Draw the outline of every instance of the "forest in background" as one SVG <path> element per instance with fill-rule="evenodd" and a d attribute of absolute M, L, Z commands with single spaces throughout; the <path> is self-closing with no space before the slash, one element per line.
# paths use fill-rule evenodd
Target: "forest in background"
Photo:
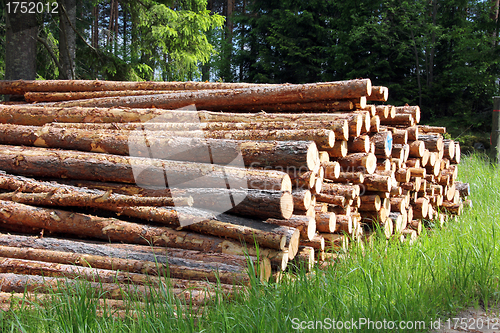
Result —
<path fill-rule="evenodd" d="M 7 13 L 7 0 L 0 2 L 3 14 L 0 24 L 0 78 L 73 79 L 146 80 L 204 80 L 232 82 L 301 83 L 359 78 L 370 78 L 374 84 L 389 87 L 391 104 L 421 105 L 425 117 L 453 117 L 476 127 L 487 127 L 490 122 L 493 96 L 498 95 L 500 74 L 498 36 L 498 0 L 477 1 L 455 0 L 369 0 L 344 1 L 318 0 L 303 1 L 293 0 L 58 0 L 49 5 L 58 9 L 55 13 L 15 14 Z M 15 63 L 24 66 L 19 73 L 13 70 Z"/>

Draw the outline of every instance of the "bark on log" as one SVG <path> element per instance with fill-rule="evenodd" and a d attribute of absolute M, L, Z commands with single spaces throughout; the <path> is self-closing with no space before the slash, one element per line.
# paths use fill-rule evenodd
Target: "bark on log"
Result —
<path fill-rule="evenodd" d="M 413 210 L 413 217 L 419 219 L 426 218 L 428 214 L 428 211 L 429 203 L 427 198 L 420 197 L 422 198 L 418 198 L 412 206 Z"/>
<path fill-rule="evenodd" d="M 348 154 L 348 145 L 347 141 L 343 141 L 337 140 L 332 148 L 324 149 L 322 150 L 327 152 L 331 158 L 335 158 L 344 157 Z"/>
<path fill-rule="evenodd" d="M 365 174 L 361 172 L 341 172 L 337 178 L 335 180 L 339 182 L 347 183 L 362 184 L 364 181 Z"/>
<path fill-rule="evenodd" d="M 289 176 L 291 180 L 291 183 L 294 189 L 301 190 L 310 189 L 314 189 L 316 184 L 317 173 L 312 171 L 302 172 L 299 170 L 293 170 L 295 171 L 289 173 Z"/>
<path fill-rule="evenodd" d="M 443 136 L 439 134 L 435 135 L 429 134 L 421 134 L 423 135 L 419 135 L 419 141 L 423 141 L 425 145 L 425 148 L 429 150 L 431 152 L 438 152 L 443 150 L 444 149 Z"/>
<path fill-rule="evenodd" d="M 396 107 L 396 114 L 411 114 L 413 117 L 416 123 L 419 123 L 420 121 L 420 114 L 421 116 L 420 107 L 418 106 L 405 106 L 401 107 Z"/>
<path fill-rule="evenodd" d="M 0 218 L 2 222 L 27 227 L 41 228 L 51 232 L 55 232 L 112 241 L 121 241 L 146 245 L 150 244 L 203 251 L 211 251 L 222 252 L 224 246 L 228 247 L 234 243 L 239 246 L 237 242 L 228 242 L 218 237 L 202 235 L 183 231 L 179 231 L 166 227 L 157 227 L 127 222 L 112 218 L 104 218 L 58 210 L 39 208 L 12 202 L 0 201 Z M 259 232 L 253 228 L 219 221 L 207 221 L 201 220 L 193 229 L 201 230 L 205 229 L 212 233 L 217 233 L 238 240 L 247 240 L 251 245 L 257 240 L 265 238 L 265 246 L 280 250 L 285 247 L 286 237 L 292 230 L 282 228 L 277 230 L 280 235 L 268 230 L 275 235 L 268 238 L 262 234 L 268 231 Z M 225 246 L 224 241 L 230 244 Z"/>
<path fill-rule="evenodd" d="M 341 171 L 340 164 L 337 162 L 329 162 L 325 163 L 321 163 L 323 164 L 321 165 L 324 169 L 324 178 L 333 180 L 338 178 L 340 175 Z"/>
<path fill-rule="evenodd" d="M 7 81 L 0 81 L 0 94 L 14 94 L 21 95 L 27 92 L 72 92 L 95 91 L 112 91 L 135 90 L 193 90 L 216 89 L 234 89 L 258 86 L 266 86 L 266 84 L 240 83 L 202 82 L 158 82 L 148 81 L 138 82 L 116 81 L 92 80 L 17 80 Z"/>
<path fill-rule="evenodd" d="M 409 155 L 410 157 L 421 158 L 424 154 L 425 148 L 425 143 L 422 141 L 411 141 L 409 145 L 410 152 Z"/>
<path fill-rule="evenodd" d="M 392 133 L 389 131 L 384 131 L 386 132 L 381 132 L 374 135 L 370 137 L 370 141 L 375 144 L 375 155 L 387 158 L 391 156 L 392 148 Z"/>
<path fill-rule="evenodd" d="M 73 193 L 69 194 L 49 192 L 47 193 L 30 193 L 11 192 L 7 193 L 0 193 L 0 200 L 7 200 L 37 206 L 41 205 L 71 207 L 91 207 L 105 210 L 109 207 L 115 207 L 134 206 L 192 206 L 193 202 L 193 197 L 178 197 L 174 198 L 164 197 L 136 197 L 132 196 L 118 195 L 107 192 L 102 195 L 89 195 L 81 193 Z"/>
<path fill-rule="evenodd" d="M 361 136 L 350 138 L 348 142 L 347 143 L 348 147 L 348 151 L 351 153 L 368 153 L 370 148 L 370 137 L 367 135 L 361 135 Z"/>
<path fill-rule="evenodd" d="M 245 132 L 245 135 L 231 139 L 221 139 L 225 135 L 210 135 L 208 139 L 204 138 L 205 132 L 200 131 L 186 132 L 181 133 L 182 137 L 177 137 L 175 132 L 149 132 L 139 131 L 120 133 L 105 131 L 96 131 L 52 128 L 4 124 L 0 124 L 0 143 L 5 144 L 71 149 L 82 151 L 155 158 L 203 163 L 230 164 L 242 155 L 244 165 L 258 165 L 262 167 L 270 166 L 271 161 L 284 161 L 278 167 L 298 166 L 317 167 L 317 147 L 309 141 L 278 141 L 255 141 L 256 136 L 264 140 L 274 136 L 267 131 L 261 135 L 253 136 L 256 132 Z M 330 131 L 319 131 L 311 130 L 303 137 L 311 137 L 307 134 L 327 134 L 327 142 L 317 139 L 323 144 L 334 143 L 334 134 Z M 281 139 L 293 138 L 293 131 L 286 131 L 286 135 L 281 135 L 275 131 L 276 137 Z M 286 154 L 293 154 L 293 158 L 287 160 Z M 219 132 L 207 132 L 206 134 L 216 134 Z"/>
<path fill-rule="evenodd" d="M 308 190 L 294 190 L 296 191 L 292 191 L 293 201 L 293 206 L 294 208 L 306 211 L 310 208 L 312 200 L 312 196 L 310 191 Z M 289 217 L 291 216 L 291 212 L 289 216 L 284 219 L 290 218 Z"/>
<path fill-rule="evenodd" d="M 313 247 L 307 246 L 300 246 L 297 255 L 294 259 L 293 264 L 299 267 L 303 267 L 307 270 L 305 271 L 310 271 L 313 269 L 315 261 L 315 252 Z"/>
<path fill-rule="evenodd" d="M 346 205 L 346 201 L 345 196 L 341 195 L 334 195 L 322 193 L 318 193 L 314 196 L 316 196 L 316 200 L 319 202 L 323 202 L 343 207 Z"/>
<path fill-rule="evenodd" d="M 358 208 L 359 211 L 376 211 L 380 210 L 381 206 L 381 200 L 379 196 L 377 195 L 362 195 L 361 197 L 360 195 L 361 204 Z"/>
<path fill-rule="evenodd" d="M 351 216 L 345 215 L 336 215 L 336 225 L 335 232 L 338 233 L 344 232 L 350 235 L 353 233 L 353 221 Z"/>
<path fill-rule="evenodd" d="M 361 104 L 359 99 L 354 99 L 352 100 L 331 100 L 319 101 L 321 100 L 306 102 L 282 103 L 270 103 L 254 105 L 247 105 L 233 106 L 227 109 L 221 109 L 233 112 L 268 112 L 272 113 L 281 112 L 286 113 L 290 112 L 294 113 L 299 112 L 332 112 L 330 113 L 351 111 Z M 366 106 L 366 100 L 364 102 Z"/>
<path fill-rule="evenodd" d="M 418 127 L 421 133 L 425 134 L 430 133 L 437 133 L 442 134 L 446 133 L 446 127 L 440 127 L 424 125 L 418 125 Z"/>
<path fill-rule="evenodd" d="M 361 171 L 370 174 L 374 173 L 376 168 L 377 160 L 375 155 L 370 153 L 356 153 L 352 154 L 349 154 L 345 157 L 337 159 L 343 171 L 347 172 L 351 171 L 353 172 L 357 171 Z"/>
<path fill-rule="evenodd" d="M 189 91 L 155 95 L 120 97 L 113 97 L 52 103 L 51 105 L 68 107 L 69 106 L 86 106 L 115 107 L 120 106 L 125 107 L 178 109 L 190 105 L 195 104 L 197 108 L 209 110 L 226 110 L 244 105 L 250 106 L 279 103 L 297 103 L 312 102 L 320 100 L 346 99 L 367 96 L 371 93 L 371 83 L 369 79 L 356 80 L 292 85 L 270 86 L 255 86 L 250 88 L 210 90 Z"/>
<path fill-rule="evenodd" d="M 255 266 L 259 265 L 266 266 L 265 261 L 271 260 L 279 255 L 280 251 L 260 248 L 260 259 L 253 255 L 245 255 L 241 249 L 241 254 L 219 253 L 209 253 L 182 249 L 130 244 L 98 242 L 94 241 L 82 241 L 44 237 L 42 238 L 30 236 L 0 234 L 0 245 L 6 246 L 57 251 L 124 259 L 130 259 L 142 261 L 148 261 L 161 264 L 166 264 L 170 262 L 176 263 L 181 259 L 185 259 L 198 262 L 200 265 L 206 262 L 212 265 L 220 265 L 223 267 L 229 263 L 231 267 L 235 266 L 242 271 L 247 268 L 250 259 Z M 256 249 L 250 246 L 247 253 L 255 253 Z"/>
<path fill-rule="evenodd" d="M 271 219 L 267 219 L 265 222 L 270 224 L 290 227 L 295 228 L 300 231 L 300 239 L 312 240 L 316 232 L 316 222 L 314 217 L 305 216 L 299 215 L 293 215 L 287 220 Z"/>
<path fill-rule="evenodd" d="M 383 86 L 372 86 L 371 94 L 367 97 L 368 102 L 369 101 L 374 101 L 385 102 L 388 100 L 389 90 L 387 87 Z"/>
<path fill-rule="evenodd" d="M 328 198 L 323 196 L 326 195 L 339 196 L 343 196 L 348 199 L 353 199 L 360 195 L 360 185 L 350 185 L 334 183 L 323 183 L 323 193 L 316 194 L 316 198 L 318 201 L 329 202 L 324 200 L 328 200 Z"/>
<path fill-rule="evenodd" d="M 0 169 L 19 174 L 40 177 L 44 176 L 73 179 L 94 180 L 112 182 L 136 183 L 145 187 L 159 186 L 160 187 L 173 186 L 181 184 L 185 187 L 226 187 L 226 182 L 235 187 L 247 187 L 253 189 L 264 189 L 284 191 L 291 191 L 290 177 L 283 172 L 270 170 L 247 169 L 221 166 L 210 164 L 173 161 L 135 157 L 128 157 L 106 154 L 66 151 L 42 148 L 28 148 L 9 146 L 0 146 Z M 169 180 L 166 182 L 165 171 Z"/>
<path fill-rule="evenodd" d="M 316 250 L 320 251 L 324 251 L 325 249 L 325 239 L 320 234 L 316 234 L 312 240 L 311 241 L 305 240 L 304 239 L 300 240 L 300 246 L 308 246 L 312 247 Z"/>
<path fill-rule="evenodd" d="M 226 265 L 211 266 L 207 264 L 201 264 L 195 261 L 186 260 L 169 262 L 168 266 L 154 262 L 128 259 L 112 258 L 108 257 L 75 253 L 56 251 L 3 246 L 0 246 L 0 257 L 23 259 L 33 261 L 82 266 L 86 267 L 140 274 L 145 274 L 153 276 L 170 276 L 174 278 L 190 280 L 207 280 L 211 282 L 217 282 L 218 277 L 222 283 L 229 284 L 248 282 L 248 275 L 237 267 Z M 131 276 L 127 282 L 132 282 L 136 284 L 146 284 L 148 280 L 142 280 L 139 276 L 135 282 Z M 31 268 L 41 270 L 40 273 L 44 272 L 48 273 L 47 266 L 40 265 Z M 0 261 L 0 273 L 8 273 L 9 271 L 2 270 L 4 262 Z M 27 272 L 20 270 L 9 272 L 13 273 L 24 274 Z M 30 274 L 38 274 L 31 270 Z M 67 269 L 66 272 L 69 273 L 72 271 Z M 58 266 L 51 269 L 57 270 Z M 58 268 L 62 270 L 63 266 Z"/>
<path fill-rule="evenodd" d="M 336 228 L 336 214 L 332 212 L 327 212 L 329 213 L 317 213 L 315 218 L 316 220 L 316 230 L 322 233 L 331 233 L 335 232 Z"/>
<path fill-rule="evenodd" d="M 458 181 L 454 182 L 456 189 L 459 193 L 461 198 L 464 199 L 470 196 L 470 185 L 469 183 L 465 183 Z"/>
<path fill-rule="evenodd" d="M 376 116 L 372 116 L 370 120 L 370 133 L 376 133 L 380 132 L 380 128 L 381 126 L 380 121 L 380 117 Z"/>
<path fill-rule="evenodd" d="M 404 145 L 408 143 L 408 133 L 406 130 L 402 129 L 398 129 L 394 128 L 392 131 L 393 143 L 396 144 L 400 144 Z"/>
<path fill-rule="evenodd" d="M 390 112 L 389 106 L 385 105 L 377 105 L 376 108 L 376 115 L 380 117 L 380 119 L 387 118 L 389 117 L 389 110 Z M 373 91 L 372 92 L 373 94 Z"/>
<path fill-rule="evenodd" d="M 179 123 L 175 122 L 165 123 L 154 122 L 138 123 L 49 123 L 44 126 L 56 128 L 71 128 L 89 130 L 112 130 L 131 131 L 135 130 L 148 131 L 205 131 L 278 131 L 283 130 L 292 131 L 304 131 L 320 129 L 329 130 L 334 132 L 337 139 L 346 140 L 349 138 L 349 129 L 347 120 L 340 119 L 335 121 L 313 121 L 285 122 L 281 121 L 275 122 L 221 122 L 189 123 L 183 122 Z"/>
<path fill-rule="evenodd" d="M 390 191 L 392 187 L 392 178 L 388 176 L 383 176 L 376 174 L 371 174 L 369 175 L 365 175 L 365 177 L 364 181 L 362 185 L 365 191 L 373 191 L 386 192 L 390 192 Z"/>
<path fill-rule="evenodd" d="M 412 115 L 410 114 L 396 114 L 394 118 L 389 118 L 381 119 L 381 125 L 388 125 L 399 126 L 410 127 L 415 125 L 415 121 Z"/>
<path fill-rule="evenodd" d="M 160 94 L 171 93 L 175 90 L 121 90 L 115 91 L 109 90 L 111 91 L 87 91 L 65 92 L 33 92 L 29 91 L 23 94 L 26 101 L 30 103 L 37 102 L 54 102 L 75 100 L 88 99 L 107 97 L 129 96 L 146 95 Z"/>
<path fill-rule="evenodd" d="M 62 290 L 74 290 L 78 281 L 65 278 L 45 277 L 34 275 L 25 275 L 9 273 L 4 273 L 0 275 L 0 291 L 21 293 L 28 292 L 58 292 Z M 88 290 L 95 290 L 95 297 L 102 297 L 114 299 L 128 299 L 132 296 L 137 297 L 141 299 L 153 297 L 162 292 L 159 290 L 152 291 L 151 287 L 141 286 L 131 286 L 122 284 L 110 283 L 90 282 Z M 181 288 L 170 288 L 169 291 L 175 297 L 188 304 L 203 305 L 207 303 L 210 299 L 215 298 L 216 293 L 211 291 Z"/>

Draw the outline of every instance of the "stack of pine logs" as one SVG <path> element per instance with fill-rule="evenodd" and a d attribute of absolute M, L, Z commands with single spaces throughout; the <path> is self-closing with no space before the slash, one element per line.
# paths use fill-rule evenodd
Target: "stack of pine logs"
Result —
<path fill-rule="evenodd" d="M 418 125 L 421 111 L 418 106 L 387 106 L 388 88 L 372 86 L 369 79 L 297 85 L 282 85 L 188 82 L 26 81 L 0 81 L 0 94 L 23 95 L 26 103 L 3 103 L 0 110 L 0 231 L 0 292 L 21 292 L 26 288 L 52 289 L 60 281 L 78 276 L 105 286 L 111 296 L 122 298 L 120 282 L 159 288 L 165 281 L 158 277 L 168 276 L 175 295 L 201 305 L 215 294 L 209 282 L 222 282 L 222 289 L 231 293 L 237 284 L 247 283 L 252 275 L 267 281 L 273 273 L 285 271 L 291 262 L 308 268 L 347 248 L 350 242 L 366 242 L 376 235 L 413 242 L 424 227 L 443 223 L 451 216 L 460 214 L 469 190 L 468 184 L 456 182 L 460 151 L 459 143 L 444 138 L 445 128 Z M 229 199 L 230 207 L 220 212 Z M 231 164 L 240 157 L 241 165 Z M 165 173 L 171 177 L 165 184 Z M 148 294 L 144 287 L 138 291 Z"/>

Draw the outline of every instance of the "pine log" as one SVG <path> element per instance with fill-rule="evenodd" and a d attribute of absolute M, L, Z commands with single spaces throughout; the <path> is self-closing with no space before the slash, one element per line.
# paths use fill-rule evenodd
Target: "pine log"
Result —
<path fill-rule="evenodd" d="M 379 116 L 381 120 L 383 118 L 388 118 L 389 116 L 389 110 L 390 112 L 389 106 L 385 105 L 377 105 L 375 115 Z"/>
<path fill-rule="evenodd" d="M 294 259 L 293 264 L 299 267 L 303 267 L 307 270 L 305 271 L 310 271 L 313 269 L 315 261 L 315 252 L 313 247 L 307 246 L 299 246 L 299 249 L 297 255 Z"/>
<path fill-rule="evenodd" d="M 154 95 L 140 96 L 112 97 L 52 103 L 51 105 L 63 107 L 73 106 L 112 107 L 118 106 L 127 107 L 149 108 L 153 107 L 169 109 L 176 109 L 195 104 L 197 108 L 208 110 L 228 110 L 235 107 L 280 103 L 301 103 L 322 100 L 357 98 L 361 96 L 368 96 L 371 92 L 371 83 L 369 79 L 357 80 L 304 84 L 272 86 L 267 85 L 229 90 L 228 89 L 188 91 Z"/>
<path fill-rule="evenodd" d="M 364 181 L 362 185 L 365 191 L 371 191 L 390 192 L 392 185 L 392 178 L 389 176 L 383 176 L 376 174 L 372 174 L 368 175 L 365 175 Z"/>
<path fill-rule="evenodd" d="M 211 282 L 217 282 L 218 277 L 222 283 L 230 284 L 248 282 L 248 275 L 238 268 L 227 265 L 210 266 L 206 264 L 188 260 L 179 260 L 169 262 L 168 266 L 154 262 L 129 259 L 112 258 L 108 257 L 93 255 L 37 249 L 29 249 L 16 247 L 0 246 L 0 257 L 12 258 L 61 264 L 82 266 L 124 272 L 145 274 L 155 276 L 164 276 L 168 275 L 174 278 L 193 280 L 207 280 Z M 38 265 L 38 267 L 32 267 L 29 274 L 35 274 L 32 270 L 37 269 L 44 275 L 48 273 L 48 267 L 43 265 Z M 21 270 L 15 271 L 6 271 L 0 268 L 0 273 L 25 273 Z M 142 284 L 146 284 L 148 280 L 142 280 L 140 276 L 137 280 Z M 66 273 L 78 274 L 67 267 L 66 267 Z M 135 282 L 132 275 L 127 282 Z M 52 267 L 52 269 L 61 269 L 65 267 Z M 7 264 L 0 260 L 0 266 Z M 69 278 L 77 277 L 75 276 L 66 276 Z"/>
<path fill-rule="evenodd" d="M 410 228 L 416 231 L 418 236 L 419 235 L 420 235 L 423 229 L 423 224 L 421 220 L 413 220 L 409 223 L 408 224 L 409 228 Z"/>
<path fill-rule="evenodd" d="M 47 292 L 54 293 L 62 290 L 73 291 L 81 281 L 64 278 L 46 277 L 35 275 L 25 275 L 9 273 L 0 274 L 0 291 L 21 293 L 30 292 Z M 131 296 L 140 299 L 150 298 L 155 296 L 162 292 L 149 286 L 131 286 L 126 284 L 90 282 L 88 290 L 95 290 L 95 297 L 104 297 L 114 299 L 130 299 Z M 169 293 L 184 303 L 196 305 L 206 305 L 211 299 L 216 297 L 216 293 L 202 289 L 192 289 L 188 290 L 182 287 L 180 288 L 169 288 Z"/>
<path fill-rule="evenodd" d="M 0 200 L 7 200 L 32 205 L 62 206 L 77 207 L 89 207 L 103 209 L 105 210 L 110 207 L 114 207 L 135 206 L 192 206 L 193 202 L 193 198 L 189 196 L 187 197 L 141 197 L 118 195 L 107 192 L 101 195 L 90 195 L 83 193 L 56 193 L 52 192 L 44 193 L 30 193 L 11 192 L 7 193 L 0 193 Z"/>
<path fill-rule="evenodd" d="M 359 99 L 343 100 L 321 100 L 306 102 L 282 103 L 269 103 L 254 105 L 243 105 L 230 107 L 227 111 L 236 112 L 281 112 L 285 113 L 290 112 L 337 112 L 350 111 L 361 105 L 360 101 L 366 105 L 366 100 L 362 101 Z"/>
<path fill-rule="evenodd" d="M 469 183 L 465 183 L 458 181 L 457 180 L 454 184 L 456 189 L 459 193 L 461 198 L 464 199 L 470 196 L 470 185 Z"/>
<path fill-rule="evenodd" d="M 333 147 L 335 142 L 335 134 L 333 131 L 325 129 L 303 129 L 297 130 L 293 129 L 275 130 L 232 130 L 210 131 L 156 131 L 152 133 L 145 132 L 144 135 L 152 135 L 178 137 L 197 137 L 209 139 L 243 140 L 274 141 L 314 141 L 318 147 L 327 149 Z"/>
<path fill-rule="evenodd" d="M 434 135 L 430 134 L 421 134 L 423 135 L 419 135 L 419 141 L 423 141 L 425 145 L 425 148 L 429 150 L 431 152 L 438 152 L 443 150 L 444 148 L 443 138 L 441 134 Z"/>
<path fill-rule="evenodd" d="M 128 157 L 106 154 L 66 151 L 42 148 L 28 148 L 9 146 L 0 146 L 0 169 L 19 174 L 40 177 L 47 176 L 74 179 L 94 180 L 112 182 L 136 183 L 142 186 L 166 186 L 165 173 L 168 177 L 168 186 L 173 186 L 181 184 L 185 187 L 226 187 L 227 182 L 234 187 L 246 187 L 256 189 L 265 189 L 287 191 L 291 190 L 290 176 L 282 172 L 270 170 L 247 169 L 214 165 L 210 164 L 162 160 L 134 157 Z"/>
<path fill-rule="evenodd" d="M 455 164 L 459 164 L 460 163 L 461 155 L 460 143 L 459 142 L 455 142 L 455 153 L 454 158 L 451 159 L 451 162 Z"/>
<path fill-rule="evenodd" d="M 386 132 L 381 132 L 374 135 L 370 137 L 370 141 L 375 144 L 375 155 L 383 157 L 389 157 L 391 156 L 392 148 L 392 133 L 389 131 L 384 131 Z"/>
<path fill-rule="evenodd" d="M 293 170 L 293 172 L 290 172 L 289 175 L 293 188 L 298 189 L 296 190 L 314 189 L 316 182 L 317 173 L 312 171 L 302 172 L 299 171 L 301 170 Z"/>
<path fill-rule="evenodd" d="M 338 233 L 344 232 L 348 234 L 352 234 L 353 232 L 353 221 L 351 216 L 345 215 L 336 215 L 336 223 L 335 232 Z"/>
<path fill-rule="evenodd" d="M 445 139 L 444 141 L 443 139 L 444 149 L 444 157 L 451 160 L 454 158 L 455 152 L 455 143 L 453 140 Z"/>
<path fill-rule="evenodd" d="M 421 133 L 425 134 L 430 133 L 437 133 L 442 134 L 446 133 L 446 127 L 442 127 L 423 125 L 418 125 L 418 127 Z"/>
<path fill-rule="evenodd" d="M 330 158 L 328 153 L 324 151 L 319 151 L 319 154 L 320 164 L 326 163 L 330 162 Z"/>
<path fill-rule="evenodd" d="M 415 121 L 412 115 L 410 114 L 396 114 L 393 118 L 389 118 L 381 119 L 381 125 L 386 125 L 399 126 L 410 127 L 415 125 Z"/>
<path fill-rule="evenodd" d="M 225 253 L 210 253 L 174 248 L 157 247 L 150 245 L 142 245 L 98 242 L 80 241 L 47 237 L 42 238 L 29 236 L 0 234 L 0 245 L 6 246 L 67 252 L 94 256 L 98 256 L 145 261 L 162 264 L 166 264 L 170 262 L 176 263 L 180 259 L 185 259 L 198 262 L 200 264 L 207 262 L 208 264 L 225 266 L 230 262 L 230 266 L 236 266 L 242 271 L 247 268 L 250 260 L 255 266 L 259 265 L 266 266 L 268 261 L 280 255 L 280 251 L 260 248 L 260 259 L 253 255 L 243 255 L 243 249 L 240 255 Z M 256 253 L 254 247 L 249 247 L 247 253 Z"/>
<path fill-rule="evenodd" d="M 336 228 L 336 214 L 332 212 L 327 212 L 329 213 L 317 213 L 315 218 L 316 220 L 316 230 L 322 233 L 331 233 L 335 232 Z"/>
<path fill-rule="evenodd" d="M 336 162 L 330 162 L 322 163 L 321 165 L 323 169 L 324 167 L 324 178 L 334 180 L 339 178 L 341 171 L 340 165 L 339 163 L 335 161 Z"/>
<path fill-rule="evenodd" d="M 293 207 L 297 209 L 304 210 L 304 211 L 308 210 L 311 205 L 312 200 L 312 196 L 310 191 L 308 190 L 294 190 L 291 195 L 293 196 Z M 290 216 L 286 217 L 283 218 L 287 219 L 290 218 L 291 214 L 290 212 Z"/>
<path fill-rule="evenodd" d="M 316 234 L 312 240 L 310 241 L 302 239 L 300 241 L 300 246 L 308 246 L 312 247 L 316 250 L 320 251 L 324 251 L 325 249 L 325 241 L 324 237 L 319 234 Z"/>
<path fill-rule="evenodd" d="M 396 107 L 396 114 L 411 114 L 415 120 L 416 123 L 419 123 L 421 114 L 420 107 L 418 106 L 405 106 L 401 107 Z"/>
<path fill-rule="evenodd" d="M 340 172 L 338 177 L 335 180 L 339 182 L 347 183 L 362 184 L 364 181 L 365 174 L 361 172 Z"/>
<path fill-rule="evenodd" d="M 194 90 L 217 89 L 232 89 L 245 88 L 257 86 L 265 86 L 265 84 L 206 82 L 195 82 L 191 81 L 185 82 L 160 82 L 146 81 L 138 82 L 116 81 L 92 80 L 19 80 L 7 81 L 0 81 L 0 94 L 14 94 L 21 95 L 27 92 L 72 92 L 105 91 L 142 90 Z"/>
<path fill-rule="evenodd" d="M 353 113 L 361 116 L 361 120 L 362 124 L 361 129 L 361 133 L 366 133 L 370 132 L 371 126 L 371 117 L 369 112 L 367 111 L 354 111 Z"/>
<path fill-rule="evenodd" d="M 88 91 L 66 92 L 29 92 L 24 93 L 24 97 L 26 101 L 31 103 L 36 102 L 54 102 L 75 100 L 107 97 L 128 96 L 147 95 L 171 93 L 175 90 L 121 90 L 115 91 L 111 90 L 109 91 Z"/>
<path fill-rule="evenodd" d="M 372 116 L 370 120 L 370 133 L 376 133 L 380 132 L 380 128 L 381 126 L 380 121 L 380 117 L 376 116 Z"/>
<path fill-rule="evenodd" d="M 332 148 L 328 148 L 328 149 L 323 148 L 322 150 L 327 152 L 331 158 L 336 158 L 343 157 L 347 156 L 348 150 L 348 143 L 347 141 L 343 141 L 337 140 Z"/>
<path fill-rule="evenodd" d="M 56 232 L 113 241 L 121 241 L 144 245 L 151 244 L 203 251 L 214 251 L 221 252 L 225 241 L 221 238 L 180 231 L 165 227 L 156 227 L 127 222 L 112 218 L 104 218 L 58 210 L 39 208 L 12 202 L 0 201 L 0 218 L 2 222 L 27 227 L 41 228 L 51 232 Z M 196 225 L 191 225 L 191 229 L 201 230 L 206 232 L 239 240 L 245 240 L 250 243 L 263 241 L 263 246 L 282 250 L 286 245 L 288 235 L 293 234 L 293 230 L 282 227 L 275 230 L 264 228 L 263 224 L 257 225 L 263 229 L 259 231 L 251 227 L 224 222 L 198 218 Z M 193 217 L 187 215 L 186 220 Z M 237 221 L 235 216 L 232 221 Z M 176 213 L 175 218 L 179 219 Z"/>
<path fill-rule="evenodd" d="M 330 202 L 328 201 L 323 201 L 329 199 L 323 195 L 339 196 L 343 196 L 347 199 L 353 199 L 360 195 L 360 185 L 353 185 L 333 183 L 324 183 L 322 193 L 316 194 L 317 200 L 321 202 Z"/>
<path fill-rule="evenodd" d="M 368 102 L 369 101 L 374 101 L 385 102 L 388 100 L 389 90 L 387 87 L 381 86 L 372 86 L 371 94 L 367 97 Z"/>
<path fill-rule="evenodd" d="M 425 218 L 427 217 L 429 204 L 428 200 L 429 199 L 421 197 L 423 198 L 418 198 L 412 206 L 413 210 L 413 217 L 418 219 Z"/>
<path fill-rule="evenodd" d="M 361 135 L 361 136 L 350 138 L 348 142 L 347 141 L 348 151 L 351 153 L 358 153 L 356 152 L 364 153 L 368 153 L 370 148 L 370 137 L 367 135 Z"/>
<path fill-rule="evenodd" d="M 318 193 L 314 196 L 316 196 L 316 200 L 319 202 L 323 202 L 343 207 L 346 205 L 346 200 L 345 196 L 341 195 L 334 195 L 322 193 Z"/>
<path fill-rule="evenodd" d="M 326 234 L 321 233 L 320 235 L 322 235 L 325 239 L 325 246 L 327 250 L 334 251 L 339 251 L 344 252 L 348 250 L 349 244 L 349 238 L 347 235 L 343 234 L 332 234 L 324 233 Z"/>
<path fill-rule="evenodd" d="M 426 150 L 425 143 L 422 141 L 413 141 L 409 143 L 409 151 L 410 149 L 409 155 L 410 157 L 421 158 L 424 154 L 425 148 Z"/>
<path fill-rule="evenodd" d="M 370 153 L 352 153 L 354 154 L 349 154 L 345 157 L 336 159 L 340 165 L 342 169 L 342 171 L 347 172 L 353 172 L 357 171 L 364 172 L 368 174 L 374 173 L 377 164 L 377 160 L 375 155 Z"/>
<path fill-rule="evenodd" d="M 380 210 L 381 206 L 381 200 L 379 196 L 377 195 L 363 195 L 359 197 L 361 201 L 361 205 L 358 208 L 359 211 L 376 211 Z"/>
<path fill-rule="evenodd" d="M 302 138 L 315 138 L 327 148 L 333 146 L 335 138 L 332 131 L 318 130 L 311 130 L 299 132 L 291 131 L 233 131 L 214 132 L 193 131 L 180 133 L 182 137 L 178 137 L 176 132 L 156 132 L 134 131 L 122 134 L 115 131 L 94 131 L 75 129 L 64 129 L 4 124 L 0 124 L 0 143 L 5 144 L 71 149 L 83 151 L 135 156 L 136 157 L 152 157 L 162 159 L 220 164 L 229 164 L 238 158 L 240 153 L 243 158 L 244 165 L 258 165 L 263 167 L 270 166 L 269 154 L 274 155 L 276 160 L 282 160 L 283 164 L 276 167 L 301 166 L 316 167 L 317 150 L 316 145 L 298 140 Z M 256 137 L 262 140 L 276 138 L 280 141 L 255 141 Z M 285 155 L 291 153 L 294 158 L 287 162 Z M 281 141 L 290 137 L 295 141 Z M 326 140 L 318 139 L 323 135 Z M 231 133 L 244 133 L 232 135 Z"/>
<path fill-rule="evenodd" d="M 316 222 L 314 217 L 298 215 L 291 215 L 293 216 L 286 220 L 272 219 L 267 219 L 265 222 L 270 224 L 290 227 L 299 230 L 301 239 L 312 240 L 316 232 Z"/>
<path fill-rule="evenodd" d="M 419 137 L 419 130 L 418 126 L 409 126 L 411 127 L 407 127 L 406 129 L 408 133 L 408 141 L 417 141 Z"/>
<path fill-rule="evenodd" d="M 400 144 L 404 145 L 408 143 L 408 133 L 405 129 L 401 129 L 393 128 L 392 131 L 393 143 L 396 144 Z"/>

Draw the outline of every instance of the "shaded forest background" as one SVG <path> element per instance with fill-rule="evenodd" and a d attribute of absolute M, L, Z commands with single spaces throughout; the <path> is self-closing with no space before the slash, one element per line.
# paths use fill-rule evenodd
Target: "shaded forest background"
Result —
<path fill-rule="evenodd" d="M 342 80 L 356 78 L 370 78 L 375 85 L 389 86 L 391 104 L 421 105 L 425 117 L 453 117 L 470 126 L 487 128 L 491 118 L 492 97 L 499 94 L 500 63 L 498 27 L 498 1 L 431 0 L 341 1 L 319 0 L 101 0 L 57 0 L 58 12 L 31 15 L 32 22 L 29 37 L 14 35 L 20 30 L 26 30 L 16 15 L 7 13 L 7 0 L 1 2 L 3 14 L 0 24 L 0 79 L 18 79 L 11 69 L 20 54 L 29 54 L 29 48 L 33 49 L 31 77 L 39 79 L 181 80 L 233 81 L 238 82 L 299 83 Z M 17 47 L 25 51 L 9 51 L 8 38 L 18 38 Z M 28 14 L 23 14 L 22 20 L 26 25 Z"/>

